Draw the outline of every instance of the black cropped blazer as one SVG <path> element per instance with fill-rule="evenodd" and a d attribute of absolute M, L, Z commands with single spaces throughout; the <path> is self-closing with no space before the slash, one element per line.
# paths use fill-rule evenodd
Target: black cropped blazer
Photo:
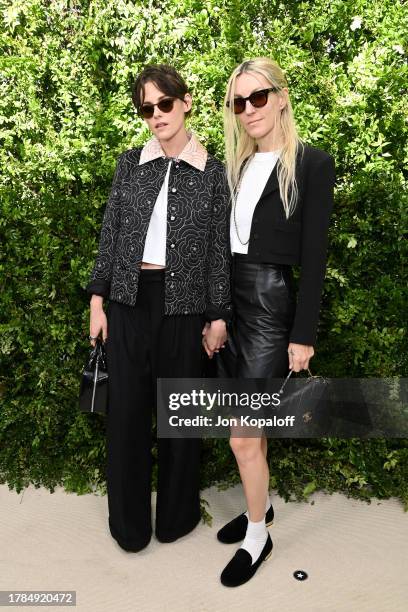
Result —
<path fill-rule="evenodd" d="M 329 221 L 333 206 L 333 198 L 335 179 L 335 166 L 333 157 L 325 151 L 306 144 L 299 149 L 296 161 L 296 175 L 299 194 L 299 199 L 295 211 L 287 221 L 280 196 L 276 164 L 254 209 L 248 247 L 248 259 L 259 262 L 297 265 L 301 266 L 295 318 L 289 337 L 290 342 L 313 346 L 316 340 L 322 289 L 325 275 Z"/>

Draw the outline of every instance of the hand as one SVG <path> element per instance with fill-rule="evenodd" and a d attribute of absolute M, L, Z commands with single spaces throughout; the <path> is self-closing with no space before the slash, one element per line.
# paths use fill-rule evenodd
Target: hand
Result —
<path fill-rule="evenodd" d="M 102 306 L 103 302 L 103 298 L 99 296 L 94 295 L 91 299 L 90 306 L 90 334 L 88 334 L 94 338 L 98 338 L 102 330 L 102 338 L 105 343 L 107 336 L 107 318 Z M 91 345 L 94 346 L 96 345 L 96 340 L 90 340 Z"/>
<path fill-rule="evenodd" d="M 211 322 L 211 324 L 207 323 L 205 325 L 202 332 L 203 337 L 202 344 L 209 358 L 212 359 L 214 353 L 218 353 L 220 349 L 225 347 L 225 343 L 227 340 L 227 335 L 226 324 L 224 320 L 220 319 Z"/>
<path fill-rule="evenodd" d="M 288 348 L 289 360 L 289 368 L 293 370 L 294 372 L 298 372 L 303 369 L 307 370 L 309 367 L 309 360 L 314 356 L 314 350 L 312 346 L 309 346 L 300 344 L 290 343 Z"/>
<path fill-rule="evenodd" d="M 206 335 L 208 331 L 210 328 L 210 323 L 208 322 L 206 322 L 204 327 L 202 331 L 202 337 L 203 335 L 202 341 L 202 345 L 207 354 L 211 359 L 213 355 L 211 352 L 210 353 L 206 343 Z"/>

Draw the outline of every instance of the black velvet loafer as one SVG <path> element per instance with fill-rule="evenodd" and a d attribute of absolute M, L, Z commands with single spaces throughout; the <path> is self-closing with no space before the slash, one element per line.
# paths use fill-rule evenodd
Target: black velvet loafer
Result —
<path fill-rule="evenodd" d="M 220 577 L 222 585 L 229 587 L 234 587 L 242 585 L 252 578 L 255 573 L 262 562 L 267 560 L 270 556 L 272 552 L 273 544 L 268 532 L 267 541 L 257 561 L 253 565 L 251 555 L 245 549 L 241 548 L 238 549 L 233 557 L 224 569 Z"/>
<path fill-rule="evenodd" d="M 220 542 L 229 544 L 238 542 L 244 539 L 245 537 L 248 524 L 248 520 L 244 512 L 232 520 L 219 530 L 217 534 L 217 537 Z M 273 523 L 274 513 L 272 504 L 265 515 L 265 522 L 267 527 Z"/>

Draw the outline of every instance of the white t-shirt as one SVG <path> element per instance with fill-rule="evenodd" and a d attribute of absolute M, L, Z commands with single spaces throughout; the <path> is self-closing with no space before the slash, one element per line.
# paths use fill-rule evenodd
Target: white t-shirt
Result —
<path fill-rule="evenodd" d="M 167 227 L 167 208 L 168 186 L 170 169 L 172 160 L 170 160 L 165 178 L 153 209 L 146 237 L 142 262 L 165 266 L 166 262 L 166 249 Z"/>
<path fill-rule="evenodd" d="M 269 152 L 256 152 L 248 165 L 243 176 L 237 197 L 235 211 L 235 217 L 238 228 L 239 237 L 243 243 L 249 240 L 253 214 L 261 195 L 279 157 L 280 150 Z M 230 232 L 231 253 L 248 254 L 248 244 L 242 245 L 237 235 L 234 218 L 234 210 L 231 211 Z"/>

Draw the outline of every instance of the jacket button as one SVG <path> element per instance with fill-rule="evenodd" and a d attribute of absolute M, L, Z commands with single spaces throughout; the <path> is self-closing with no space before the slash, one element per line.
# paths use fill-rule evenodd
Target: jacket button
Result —
<path fill-rule="evenodd" d="M 175 244 L 172 244 L 170 245 L 172 249 L 173 248 L 175 247 Z"/>
<path fill-rule="evenodd" d="M 170 276 L 174 277 L 175 273 L 173 271 L 172 273 L 171 271 Z"/>
<path fill-rule="evenodd" d="M 175 209 L 175 206 L 172 206 L 171 209 L 173 211 L 175 211 L 176 207 Z"/>
<path fill-rule="evenodd" d="M 176 193 L 177 189 L 174 187 L 170 190 L 174 193 Z"/>
<path fill-rule="evenodd" d="M 185 309 L 184 314 L 188 314 L 188 311 L 186 310 Z"/>
<path fill-rule="evenodd" d="M 257 233 L 254 234 L 254 239 L 257 239 L 259 237 Z"/>
<path fill-rule="evenodd" d="M 179 167 L 178 163 L 175 167 L 178 169 Z"/>
<path fill-rule="evenodd" d="M 172 215 L 170 218 L 173 222 L 175 220 L 175 216 Z"/>
<path fill-rule="evenodd" d="M 254 218 L 253 221 L 254 223 L 258 223 L 258 219 L 256 218 Z"/>

